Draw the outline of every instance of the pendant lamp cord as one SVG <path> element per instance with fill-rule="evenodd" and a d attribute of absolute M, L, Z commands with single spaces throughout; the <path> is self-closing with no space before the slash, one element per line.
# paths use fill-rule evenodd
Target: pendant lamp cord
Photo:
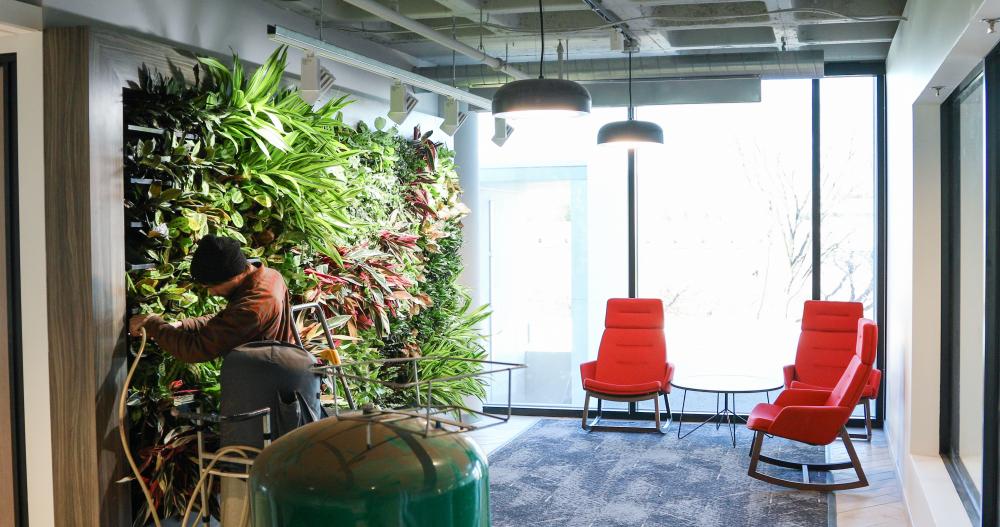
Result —
<path fill-rule="evenodd" d="M 544 50 L 545 46 L 544 31 L 544 18 L 543 11 L 542 0 L 538 0 L 539 10 L 540 33 L 541 43 L 540 60 L 539 69 L 539 79 L 543 79 Z"/>
<path fill-rule="evenodd" d="M 632 98 L 632 58 L 633 52 L 630 47 L 628 54 L 628 120 L 634 120 L 634 110 Z"/>

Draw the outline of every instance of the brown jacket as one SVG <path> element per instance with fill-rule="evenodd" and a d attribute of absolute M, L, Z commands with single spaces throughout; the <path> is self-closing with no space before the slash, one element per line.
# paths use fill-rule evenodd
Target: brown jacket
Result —
<path fill-rule="evenodd" d="M 209 361 L 224 355 L 237 346 L 251 342 L 271 340 L 293 343 L 295 327 L 289 311 L 288 290 L 280 273 L 272 269 L 259 267 L 248 275 L 240 285 L 229 297 L 227 307 L 216 315 L 185 319 L 177 329 L 158 317 L 151 317 L 144 325 L 150 337 L 157 341 L 158 345 L 182 362 L 191 363 Z"/>

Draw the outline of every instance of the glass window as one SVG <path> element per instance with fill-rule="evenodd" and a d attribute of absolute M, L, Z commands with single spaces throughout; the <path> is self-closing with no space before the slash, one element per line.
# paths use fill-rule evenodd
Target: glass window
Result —
<path fill-rule="evenodd" d="M 864 303 L 866 317 L 874 320 L 875 280 L 875 111 L 875 79 L 871 77 L 822 78 L 820 85 L 821 226 L 820 231 L 821 259 L 821 299 Z"/>
<path fill-rule="evenodd" d="M 793 363 L 803 302 L 812 296 L 811 232 L 812 228 L 811 80 L 764 80 L 760 103 L 652 106 L 639 108 L 636 117 L 661 124 L 665 133 L 665 148 L 640 151 L 637 161 L 638 221 L 638 296 L 662 298 L 666 307 L 666 334 L 669 359 L 677 366 L 676 378 L 691 374 L 732 372 L 751 373 L 772 378 L 780 385 L 782 365 Z M 715 411 L 716 396 L 691 392 L 686 397 L 685 411 Z M 765 395 L 737 395 L 737 412 L 746 413 Z M 674 411 L 680 410 L 680 401 L 674 395 Z"/>
<path fill-rule="evenodd" d="M 487 220 L 481 222 L 482 277 L 491 308 L 489 349 L 493 360 L 523 362 L 529 367 L 513 374 L 510 396 L 515 405 L 564 406 L 581 407 L 583 402 L 578 364 L 595 358 L 603 328 L 605 299 L 628 295 L 627 168 L 623 153 L 580 145 L 594 145 L 597 132 L 602 124 L 626 118 L 625 108 L 599 109 L 586 117 L 569 120 L 514 122 L 515 131 L 501 149 L 492 143 L 493 119 L 489 113 L 479 113 L 480 211 L 487 211 Z M 487 403 L 507 404 L 507 377 L 496 376 L 490 387 Z"/>
<path fill-rule="evenodd" d="M 957 313 L 957 357 L 952 350 L 952 366 L 958 372 L 957 395 L 958 430 L 952 432 L 952 450 L 978 492 L 982 492 L 983 458 L 983 381 L 985 377 L 986 258 L 985 162 L 983 84 L 982 81 L 961 96 L 958 106 L 958 140 L 956 144 L 958 157 L 957 206 L 954 210 L 957 221 L 957 240 L 953 240 L 953 250 L 957 250 L 956 269 L 958 277 L 953 307 Z"/>
<path fill-rule="evenodd" d="M 811 80 L 764 80 L 760 102 L 643 106 L 636 109 L 638 119 L 656 122 L 665 130 L 665 146 L 638 151 L 636 162 L 636 295 L 664 300 L 668 357 L 677 367 L 676 376 L 732 372 L 763 376 L 782 384 L 782 367 L 794 361 L 804 301 L 813 296 L 813 93 Z M 601 124 L 625 118 L 625 108 L 596 108 L 589 117 L 568 121 L 513 123 L 516 131 L 502 148 L 492 144 L 493 120 L 489 114 L 479 114 L 480 209 L 488 218 L 481 223 L 482 290 L 488 291 L 492 310 L 490 348 L 493 359 L 528 363 L 529 369 L 515 374 L 510 392 L 514 405 L 581 407 L 578 364 L 596 357 L 607 299 L 628 295 L 628 236 L 627 153 L 596 147 L 595 136 Z M 867 316 L 875 319 L 875 77 L 827 78 L 821 81 L 821 298 L 864 302 Z M 715 396 L 690 392 L 685 402 L 685 412 L 716 412 Z M 487 402 L 506 404 L 507 383 L 494 379 Z M 746 413 L 767 394 L 737 395 L 736 411 Z M 671 397 L 674 412 L 681 409 L 677 392 Z M 652 410 L 652 402 L 639 404 L 641 410 Z"/>

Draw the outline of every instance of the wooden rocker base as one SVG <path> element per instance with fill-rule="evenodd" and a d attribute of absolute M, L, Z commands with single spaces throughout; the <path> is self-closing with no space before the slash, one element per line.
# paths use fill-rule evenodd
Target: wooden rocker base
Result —
<path fill-rule="evenodd" d="M 583 408 L 581 424 L 583 429 L 589 432 L 594 431 L 640 432 L 665 434 L 672 421 L 672 415 L 667 394 L 662 394 L 664 399 L 668 418 L 665 423 L 661 425 L 659 398 L 660 392 L 635 396 L 626 396 L 587 391 Z M 607 400 L 619 402 L 637 402 L 651 399 L 654 401 L 654 426 L 649 427 L 614 425 L 600 425 L 602 418 L 602 400 Z M 588 421 L 589 411 L 589 402 L 591 397 L 597 398 L 597 416 L 592 420 Z"/>
<path fill-rule="evenodd" d="M 748 475 L 756 479 L 777 485 L 800 490 L 831 491 L 859 488 L 868 486 L 868 482 L 856 452 L 851 441 L 850 435 L 844 426 L 841 430 L 840 436 L 846 448 L 850 461 L 834 463 L 800 463 L 768 457 L 760 454 L 765 433 L 759 431 L 755 431 L 750 457 L 751 457 Z M 857 480 L 837 483 L 811 483 L 808 470 L 827 471 L 849 469 L 853 468 L 857 476 Z M 802 480 L 790 480 L 761 473 L 757 468 L 759 462 L 781 467 L 802 470 Z"/>

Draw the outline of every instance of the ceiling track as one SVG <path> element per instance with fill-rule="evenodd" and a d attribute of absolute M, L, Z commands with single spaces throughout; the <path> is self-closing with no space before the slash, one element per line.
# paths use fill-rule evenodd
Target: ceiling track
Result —
<path fill-rule="evenodd" d="M 267 27 L 268 37 L 273 41 L 313 53 L 317 56 L 322 57 L 415 87 L 429 91 L 464 102 L 472 106 L 483 109 L 491 109 L 491 101 L 458 88 L 418 74 L 371 58 L 280 26 L 272 26 Z"/>
<path fill-rule="evenodd" d="M 616 28 L 622 33 L 627 41 L 625 47 L 633 47 L 638 46 L 639 38 L 631 29 L 628 24 L 624 22 L 617 14 L 603 6 L 599 0 L 582 0 L 584 4 L 607 23 L 612 24 L 616 24 Z"/>

